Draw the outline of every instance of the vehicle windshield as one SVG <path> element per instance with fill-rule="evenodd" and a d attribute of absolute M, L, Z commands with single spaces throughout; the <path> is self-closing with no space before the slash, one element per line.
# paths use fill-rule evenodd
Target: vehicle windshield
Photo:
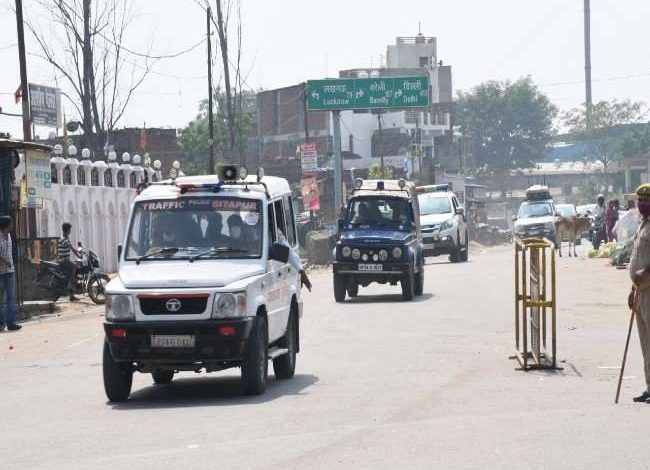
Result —
<path fill-rule="evenodd" d="M 210 251 L 202 255 L 201 259 L 216 258 L 260 258 L 263 240 L 261 202 L 257 200 L 215 196 L 217 197 L 192 197 L 169 200 L 156 200 L 137 203 L 134 209 L 125 254 L 127 260 L 189 259 L 201 252 Z"/>
<path fill-rule="evenodd" d="M 595 210 L 596 206 L 596 204 L 585 204 L 587 205 L 583 205 L 577 206 L 577 213 L 581 215 L 593 214 Z"/>
<path fill-rule="evenodd" d="M 533 218 L 538 217 L 553 216 L 553 209 L 551 203 L 547 202 L 523 202 L 519 210 L 518 217 L 519 219 L 527 218 Z"/>
<path fill-rule="evenodd" d="M 410 230 L 412 220 L 411 209 L 409 202 L 403 198 L 358 197 L 351 201 L 351 205 L 348 220 L 349 225 L 356 228 L 377 228 L 388 227 L 392 229 L 405 230 Z"/>
<path fill-rule="evenodd" d="M 577 215 L 575 207 L 571 205 L 557 205 L 556 207 L 556 211 L 563 217 L 572 217 Z"/>
<path fill-rule="evenodd" d="M 420 214 L 423 215 L 445 214 L 453 212 L 450 201 L 448 197 L 439 197 L 441 196 L 433 197 L 429 197 L 425 196 L 419 198 Z"/>

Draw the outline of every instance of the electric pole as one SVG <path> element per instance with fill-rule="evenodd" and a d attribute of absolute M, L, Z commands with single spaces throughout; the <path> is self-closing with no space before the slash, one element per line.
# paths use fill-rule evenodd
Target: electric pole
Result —
<path fill-rule="evenodd" d="M 378 123 L 378 129 L 379 133 L 378 146 L 378 152 L 380 156 L 380 165 L 381 179 L 385 179 L 384 165 L 383 142 L 383 132 L 382 125 L 381 112 L 377 113 Z"/>
<path fill-rule="evenodd" d="M 215 172 L 214 151 L 214 137 L 213 114 L 213 96 L 212 73 L 212 61 L 211 38 L 211 9 L 208 5 L 206 13 L 207 17 L 207 44 L 208 78 L 208 112 L 209 134 L 208 145 L 209 143 L 209 165 L 208 174 L 212 174 Z"/>
<path fill-rule="evenodd" d="M 590 18 L 590 0 L 584 0 L 584 35 L 585 57 L 585 81 L 586 103 L 586 121 L 587 129 L 590 130 L 592 123 L 592 90 L 591 67 L 591 61 Z"/>
<path fill-rule="evenodd" d="M 16 13 L 17 31 L 20 68 L 21 88 L 22 111 L 23 125 L 23 140 L 27 142 L 32 140 L 30 124 L 28 88 L 24 34 L 24 26 L 22 6 L 22 0 L 15 0 Z"/>

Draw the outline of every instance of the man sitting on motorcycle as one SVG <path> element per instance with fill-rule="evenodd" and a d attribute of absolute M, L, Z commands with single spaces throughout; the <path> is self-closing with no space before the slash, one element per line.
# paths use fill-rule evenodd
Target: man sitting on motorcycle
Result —
<path fill-rule="evenodd" d="M 57 261 L 68 277 L 67 283 L 67 287 L 70 297 L 70 301 L 78 301 L 79 299 L 74 296 L 74 284 L 77 270 L 77 266 L 70 257 L 72 251 L 78 259 L 81 255 L 79 250 L 73 246 L 69 238 L 72 226 L 70 223 L 66 222 L 62 224 L 62 236 L 58 242 L 58 256 Z"/>

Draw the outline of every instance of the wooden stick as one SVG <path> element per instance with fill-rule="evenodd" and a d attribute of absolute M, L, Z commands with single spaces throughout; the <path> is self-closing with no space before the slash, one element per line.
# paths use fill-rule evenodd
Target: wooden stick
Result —
<path fill-rule="evenodd" d="M 622 383 L 628 350 L 634 320 L 636 309 L 638 295 L 635 291 L 635 296 L 633 304 L 633 308 L 631 309 L 631 313 L 630 320 L 627 337 L 620 372 L 615 400 L 615 404 L 618 404 L 619 400 L 621 387 Z"/>

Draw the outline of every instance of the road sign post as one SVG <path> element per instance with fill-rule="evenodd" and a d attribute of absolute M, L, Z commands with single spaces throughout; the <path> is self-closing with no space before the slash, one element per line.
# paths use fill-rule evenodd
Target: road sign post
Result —
<path fill-rule="evenodd" d="M 339 217 L 343 205 L 342 200 L 342 168 L 341 145 L 341 126 L 340 111 L 337 110 L 333 111 L 333 116 L 334 164 L 335 194 L 334 202 L 335 214 L 335 218 Z"/>

